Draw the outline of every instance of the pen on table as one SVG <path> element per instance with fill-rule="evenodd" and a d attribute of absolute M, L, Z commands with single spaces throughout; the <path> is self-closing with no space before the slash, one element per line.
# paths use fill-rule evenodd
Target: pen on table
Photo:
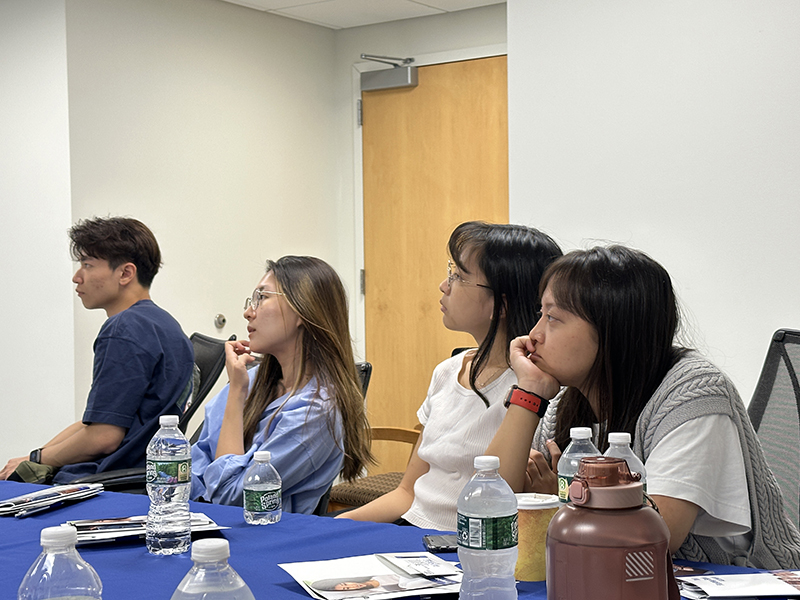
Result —
<path fill-rule="evenodd" d="M 48 504 L 43 506 L 28 508 L 15 513 L 15 518 L 23 518 L 54 508 L 62 506 L 66 503 L 62 502 L 57 502 L 52 504 Z"/>

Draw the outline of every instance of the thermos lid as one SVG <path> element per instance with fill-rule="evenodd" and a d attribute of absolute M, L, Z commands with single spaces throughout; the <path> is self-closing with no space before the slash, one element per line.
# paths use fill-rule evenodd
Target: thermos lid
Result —
<path fill-rule="evenodd" d="M 582 458 L 578 471 L 569 488 L 569 495 L 574 505 L 592 508 L 602 508 L 609 509 L 630 508 L 642 505 L 643 497 L 643 487 L 637 476 L 632 475 L 625 460 L 620 458 L 600 456 Z"/>

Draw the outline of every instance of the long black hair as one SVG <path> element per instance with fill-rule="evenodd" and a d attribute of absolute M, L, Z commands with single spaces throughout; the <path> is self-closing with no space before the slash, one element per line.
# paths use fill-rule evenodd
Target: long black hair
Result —
<path fill-rule="evenodd" d="M 561 249 L 551 237 L 533 228 L 512 224 L 493 224 L 477 221 L 461 223 L 451 234 L 448 246 L 450 256 L 461 271 L 467 271 L 464 260 L 467 255 L 472 256 L 484 275 L 494 297 L 494 308 L 489 331 L 477 350 L 470 367 L 469 380 L 471 389 L 489 406 L 488 399 L 476 388 L 476 380 L 489 358 L 491 349 L 497 337 L 502 316 L 505 315 L 505 342 L 529 332 L 536 322 L 540 304 L 538 292 L 540 279 L 548 265 L 563 254 Z M 506 360 L 508 363 L 508 348 L 506 348 Z"/>
<path fill-rule="evenodd" d="M 554 262 L 542 277 L 540 288 L 541 294 L 549 286 L 556 305 L 582 318 L 596 329 L 598 340 L 598 352 L 583 388 L 596 398 L 598 414 L 594 414 L 586 397 L 575 387 L 568 388 L 559 404 L 556 425 L 556 441 L 562 449 L 569 443 L 569 428 L 577 426 L 589 426 L 596 421 L 600 423 L 600 451 L 606 448 L 608 431 L 629 432 L 633 438 L 638 417 L 668 371 L 687 350 L 674 345 L 680 321 L 679 309 L 669 274 L 662 266 L 643 252 L 618 245 L 571 252 Z"/>

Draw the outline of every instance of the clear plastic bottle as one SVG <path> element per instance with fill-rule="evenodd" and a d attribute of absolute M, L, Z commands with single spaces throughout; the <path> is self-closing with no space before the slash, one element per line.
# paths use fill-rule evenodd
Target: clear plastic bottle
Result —
<path fill-rule="evenodd" d="M 174 415 L 165 415 L 160 417 L 160 428 L 148 445 L 147 452 L 146 486 L 150 501 L 146 527 L 146 545 L 149 553 L 162 555 L 183 553 L 189 549 L 191 538 L 191 520 L 188 502 L 191 488 L 191 447 L 185 436 L 178 428 L 178 417 Z"/>
<path fill-rule="evenodd" d="M 559 499 L 565 503 L 569 502 L 569 487 L 575 474 L 577 473 L 580 463 L 580 459 L 584 457 L 600 456 L 601 454 L 591 440 L 592 434 L 591 428 L 587 427 L 574 427 L 570 429 L 571 441 L 560 458 L 557 466 L 558 472 L 558 491 Z"/>
<path fill-rule="evenodd" d="M 191 555 L 194 565 L 180 583 L 170 600 L 255 600 L 251 590 L 233 568 L 229 566 L 227 560 L 230 555 L 229 542 L 221 537 L 197 540 L 192 546 Z"/>
<path fill-rule="evenodd" d="M 246 471 L 243 487 L 244 520 L 249 524 L 258 525 L 272 524 L 280 521 L 282 513 L 282 481 L 277 471 L 270 462 L 271 456 L 269 451 L 255 451 L 254 456 L 254 464 Z"/>
<path fill-rule="evenodd" d="M 517 594 L 514 574 L 518 551 L 517 500 L 511 488 L 498 473 L 499 458 L 494 456 L 479 456 L 474 459 L 475 474 L 462 491 L 458 499 L 458 556 L 462 566 L 463 576 L 459 596 L 459 600 L 516 600 Z"/>
<path fill-rule="evenodd" d="M 638 473 L 642 476 L 640 480 L 643 484 L 643 491 L 646 491 L 646 470 L 644 465 L 640 459 L 635 455 L 630 447 L 631 439 L 630 433 L 626 432 L 612 432 L 608 434 L 609 447 L 603 456 L 621 458 L 627 461 L 629 470 L 633 473 Z"/>
<path fill-rule="evenodd" d="M 41 600 L 55 598 L 82 600 L 102 599 L 102 584 L 97 574 L 91 566 L 83 560 L 75 548 L 77 540 L 77 530 L 71 526 L 47 527 L 41 531 L 40 538 L 43 551 L 32 565 L 23 579 L 18 591 L 18 600 Z"/>

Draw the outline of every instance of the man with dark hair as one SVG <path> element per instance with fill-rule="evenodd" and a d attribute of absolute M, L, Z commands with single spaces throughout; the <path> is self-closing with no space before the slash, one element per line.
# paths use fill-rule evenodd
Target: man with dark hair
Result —
<path fill-rule="evenodd" d="M 94 364 L 92 385 L 82 420 L 69 426 L 43 446 L 32 451 L 29 456 L 11 459 L 0 472 L 0 479 L 7 479 L 24 460 L 57 469 L 53 483 L 65 483 L 82 476 L 109 470 L 144 466 L 147 444 L 158 428 L 159 416 L 169 414 L 180 415 L 191 391 L 194 360 L 192 346 L 177 321 L 150 299 L 149 287 L 162 262 L 158 244 L 150 229 L 136 219 L 113 217 L 81 221 L 70 230 L 72 258 L 79 263 L 72 281 L 85 308 L 105 310 L 108 317 L 94 342 Z M 19 471 L 12 479 L 23 478 Z"/>

